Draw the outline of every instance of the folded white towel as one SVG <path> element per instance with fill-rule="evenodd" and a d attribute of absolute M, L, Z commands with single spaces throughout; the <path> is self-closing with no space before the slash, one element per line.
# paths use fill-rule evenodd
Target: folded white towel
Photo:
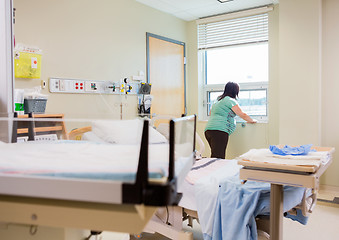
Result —
<path fill-rule="evenodd" d="M 273 157 L 287 159 L 293 159 L 298 160 L 296 159 L 305 160 L 321 160 L 328 157 L 328 152 L 322 151 L 324 152 L 310 152 L 306 155 L 286 155 L 282 156 L 282 155 L 273 154 Z"/>
<path fill-rule="evenodd" d="M 300 155 L 296 156 L 288 155 L 283 156 L 274 154 L 268 149 L 251 149 L 246 153 L 242 155 L 237 158 L 242 160 L 244 159 L 252 161 L 261 162 L 292 165 L 306 165 L 319 166 L 324 163 L 325 163 L 330 159 L 329 154 L 329 153 L 325 151 L 319 152 L 311 152 L 307 155 Z"/>

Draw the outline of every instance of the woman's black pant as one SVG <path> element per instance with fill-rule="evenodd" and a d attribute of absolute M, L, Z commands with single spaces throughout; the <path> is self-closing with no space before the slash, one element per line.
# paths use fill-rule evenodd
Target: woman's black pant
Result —
<path fill-rule="evenodd" d="M 225 159 L 226 148 L 228 143 L 229 134 L 225 132 L 217 130 L 206 130 L 205 132 L 205 136 L 210 146 L 211 150 L 211 158 L 220 158 Z"/>

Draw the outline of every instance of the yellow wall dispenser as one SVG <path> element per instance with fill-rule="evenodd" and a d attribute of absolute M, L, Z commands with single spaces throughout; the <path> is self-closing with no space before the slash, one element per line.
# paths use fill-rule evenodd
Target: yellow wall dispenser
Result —
<path fill-rule="evenodd" d="M 37 49 L 30 49 L 26 48 L 24 49 L 15 51 L 14 63 L 15 73 L 15 77 L 18 78 L 26 78 L 39 79 L 41 76 L 41 50 Z"/>

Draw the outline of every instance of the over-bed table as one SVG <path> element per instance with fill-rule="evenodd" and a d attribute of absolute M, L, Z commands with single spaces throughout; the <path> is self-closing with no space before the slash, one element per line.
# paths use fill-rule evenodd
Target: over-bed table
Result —
<path fill-rule="evenodd" d="M 244 166 L 240 171 L 240 178 L 244 180 L 249 180 L 263 182 L 267 182 L 271 184 L 270 209 L 270 240 L 282 240 L 283 214 L 283 185 L 298 187 L 309 188 L 316 192 L 319 190 L 319 178 L 326 170 L 332 162 L 332 153 L 334 152 L 334 148 L 326 147 L 314 147 L 313 149 L 318 152 L 322 152 L 328 155 L 321 164 L 311 165 L 303 165 L 274 163 L 273 161 L 268 162 L 262 161 L 257 161 L 254 159 L 247 159 L 246 156 L 240 157 L 239 164 Z M 307 156 L 305 156 L 304 160 L 307 160 Z M 308 160 L 313 160 L 310 156 Z"/>

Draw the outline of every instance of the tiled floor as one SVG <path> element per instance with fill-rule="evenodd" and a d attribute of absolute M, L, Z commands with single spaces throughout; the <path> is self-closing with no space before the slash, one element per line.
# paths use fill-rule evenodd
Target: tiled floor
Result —
<path fill-rule="evenodd" d="M 337 200 L 339 197 L 339 187 L 329 186 L 325 186 L 321 185 L 319 190 L 318 199 L 330 201 Z"/>
<path fill-rule="evenodd" d="M 284 230 L 283 232 L 284 240 L 299 240 L 303 239 L 316 240 L 320 239 L 323 240 L 339 240 L 339 204 L 335 204 L 338 206 L 323 204 L 319 202 L 318 203 L 310 217 L 308 221 L 307 225 L 302 225 L 296 222 L 291 221 L 293 220 L 284 219 Z"/>

